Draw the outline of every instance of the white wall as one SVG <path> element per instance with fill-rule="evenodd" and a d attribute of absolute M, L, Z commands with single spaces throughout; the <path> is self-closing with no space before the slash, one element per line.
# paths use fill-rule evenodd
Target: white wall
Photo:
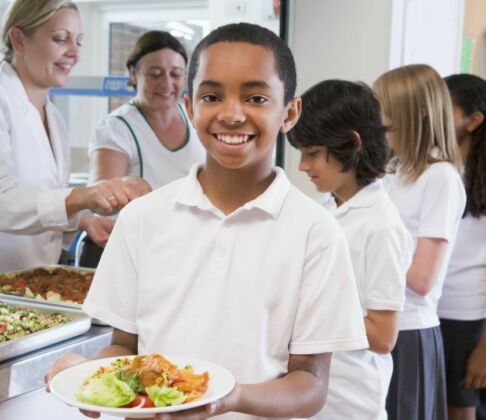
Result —
<path fill-rule="evenodd" d="M 460 67 L 465 0 L 394 0 L 392 10 L 390 65 L 391 69 L 405 64 L 418 63 L 423 63 L 431 65 L 443 76 L 458 72 Z"/>
<path fill-rule="evenodd" d="M 279 19 L 273 16 L 273 0 L 208 0 L 210 21 L 212 29 L 216 28 L 225 24 L 240 22 L 251 22 L 266 27 L 278 34 L 279 32 Z"/>
<path fill-rule="evenodd" d="M 443 76 L 459 70 L 462 32 L 464 0 L 303 0 L 290 0 L 289 43 L 294 53 L 297 65 L 298 81 L 298 94 L 317 82 L 325 79 L 334 78 L 363 81 L 370 84 L 381 74 L 393 67 L 419 62 L 429 64 L 437 68 Z M 310 196 L 315 193 L 314 187 L 304 174 L 297 171 L 300 154 L 287 143 L 285 157 L 286 171 L 294 184 Z"/>
<path fill-rule="evenodd" d="M 325 79 L 336 78 L 362 81 L 370 83 L 389 68 L 391 2 L 387 0 L 290 0 L 289 43 L 295 57 L 297 68 L 299 94 L 317 82 Z M 286 142 L 285 168 L 292 182 L 306 193 L 311 195 L 315 192 L 313 184 L 298 169 L 300 154 Z"/>

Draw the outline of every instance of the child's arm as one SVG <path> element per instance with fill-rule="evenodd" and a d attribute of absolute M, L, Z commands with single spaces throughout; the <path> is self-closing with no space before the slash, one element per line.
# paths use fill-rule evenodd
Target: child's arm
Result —
<path fill-rule="evenodd" d="M 164 414 L 156 416 L 155 420 L 195 419 L 204 418 L 229 412 L 236 412 L 265 417 L 309 417 L 317 413 L 324 404 L 327 394 L 331 353 L 311 355 L 290 355 L 288 367 L 288 372 L 285 376 L 259 384 L 237 384 L 234 390 L 227 396 L 215 403 L 194 409 L 183 411 L 172 415 Z"/>
<path fill-rule="evenodd" d="M 101 350 L 93 360 L 103 358 L 120 356 L 137 354 L 138 342 L 138 336 L 133 334 L 127 333 L 114 327 L 111 345 Z M 72 366 L 85 362 L 90 359 L 78 354 L 72 353 L 68 353 L 55 361 L 51 366 L 44 379 L 46 383 L 46 391 L 50 393 L 49 385 L 49 381 L 58 373 Z M 79 409 L 87 417 L 97 418 L 101 415 L 96 412 L 92 412 Z"/>
<path fill-rule="evenodd" d="M 416 293 L 422 296 L 427 295 L 434 286 L 448 243 L 446 239 L 423 237 L 418 237 L 415 254 L 413 258 L 412 263 L 407 273 L 407 286 Z"/>
<path fill-rule="evenodd" d="M 468 360 L 467 367 L 467 374 L 465 380 L 465 388 L 486 388 L 486 322 L 483 320 L 483 330 L 481 338 L 478 344 L 473 351 Z"/>
<path fill-rule="evenodd" d="M 398 335 L 398 314 L 396 311 L 386 310 L 368 310 L 367 316 L 364 317 L 366 332 L 367 337 L 370 345 L 369 350 L 373 351 L 377 353 L 386 354 L 391 352 L 395 346 Z"/>

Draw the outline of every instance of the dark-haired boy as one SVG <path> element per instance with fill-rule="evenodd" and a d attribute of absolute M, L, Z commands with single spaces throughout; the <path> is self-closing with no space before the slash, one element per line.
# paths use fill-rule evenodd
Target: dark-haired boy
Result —
<path fill-rule="evenodd" d="M 385 401 L 393 369 L 393 363 L 390 353 L 396 343 L 398 332 L 398 311 L 402 311 L 405 298 L 406 273 L 411 261 L 413 246 L 412 238 L 403 223 L 397 210 L 378 179 L 384 172 L 388 157 L 388 148 L 378 102 L 370 88 L 363 84 L 339 80 L 327 80 L 314 85 L 302 95 L 303 108 L 301 117 L 289 134 L 290 143 L 301 150 L 300 169 L 307 173 L 319 192 L 331 192 L 337 205 L 334 213 L 346 235 L 350 249 L 370 348 L 362 350 L 336 353 L 333 357 L 330 373 L 330 382 L 327 402 L 317 419 L 328 419 L 386 420 Z"/>
<path fill-rule="evenodd" d="M 331 216 L 290 184 L 283 171 L 272 166 L 272 152 L 278 132 L 288 132 L 300 114 L 300 100 L 295 98 L 295 67 L 290 50 L 275 34 L 256 25 L 233 24 L 215 30 L 200 43 L 194 53 L 189 72 L 190 95 L 185 98 L 188 113 L 207 152 L 206 164 L 192 169 L 188 177 L 157 190 L 121 213 L 103 256 L 84 310 L 116 327 L 113 343 L 101 356 L 134 353 L 180 354 L 209 360 L 224 366 L 234 373 L 238 384 L 228 396 L 210 405 L 180 413 L 178 418 L 203 418 L 232 411 L 246 414 L 227 414 L 228 419 L 263 417 L 305 417 L 316 413 L 325 401 L 330 359 L 332 351 L 360 349 L 367 346 L 352 270 L 344 236 Z"/>

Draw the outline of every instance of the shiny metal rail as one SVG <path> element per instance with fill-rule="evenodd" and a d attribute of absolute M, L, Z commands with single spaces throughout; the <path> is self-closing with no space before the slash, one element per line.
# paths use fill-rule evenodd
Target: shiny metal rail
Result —
<path fill-rule="evenodd" d="M 108 327 L 92 326 L 89 331 L 79 336 L 9 360 L 0 363 L 0 403 L 9 399 L 40 388 L 44 386 L 44 376 L 51 363 L 65 353 L 74 352 L 89 357 L 93 356 L 104 347 L 110 344 L 112 333 L 112 328 Z"/>

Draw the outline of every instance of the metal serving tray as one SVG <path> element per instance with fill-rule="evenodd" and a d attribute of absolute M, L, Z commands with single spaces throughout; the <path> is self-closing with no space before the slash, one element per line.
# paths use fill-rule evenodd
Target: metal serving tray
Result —
<path fill-rule="evenodd" d="M 27 304 L 36 303 L 63 308 L 76 309 L 80 310 L 82 306 L 81 304 L 65 302 L 43 300 L 15 294 L 0 293 L 0 299 L 14 299 Z M 33 270 L 38 269 L 45 269 L 51 272 L 58 268 L 62 268 L 68 271 L 83 273 L 88 273 L 86 272 L 94 273 L 96 269 L 87 268 L 83 268 L 64 265 L 45 265 L 43 266 L 36 266 L 36 267 L 13 271 L 0 273 L 0 276 L 13 277 L 24 272 Z"/>
<path fill-rule="evenodd" d="M 91 323 L 90 317 L 80 311 L 48 307 L 45 305 L 33 303 L 26 304 L 7 299 L 0 299 L 0 301 L 18 307 L 33 309 L 41 313 L 51 313 L 54 309 L 71 320 L 68 323 L 59 325 L 2 343 L 0 343 L 0 361 L 6 360 L 47 346 L 76 336 L 80 335 L 89 330 Z"/>
<path fill-rule="evenodd" d="M 14 294 L 10 294 L 0 293 L 0 300 L 17 302 L 23 305 L 37 304 L 52 308 L 52 310 L 59 310 L 66 309 L 79 311 L 84 314 L 82 311 L 82 305 L 80 304 L 65 302 L 43 300 Z M 47 270 L 52 271 L 57 268 L 62 268 L 68 271 L 74 271 L 82 273 L 90 272 L 94 273 L 95 269 L 90 268 L 76 267 L 64 265 L 47 265 L 43 266 L 37 266 L 33 268 L 28 268 L 16 271 L 0 273 L 3 276 L 14 277 L 21 273 L 39 268 L 43 268 Z M 104 322 L 94 317 L 91 322 L 96 325 L 104 326 L 109 325 Z"/>

